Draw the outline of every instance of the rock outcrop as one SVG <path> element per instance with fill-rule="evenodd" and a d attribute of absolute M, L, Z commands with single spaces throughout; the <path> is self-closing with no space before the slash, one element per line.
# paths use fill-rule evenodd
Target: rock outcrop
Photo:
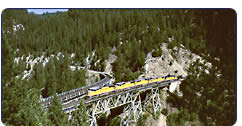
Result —
<path fill-rule="evenodd" d="M 174 47 L 173 49 L 168 49 L 166 43 L 162 43 L 164 44 L 161 47 L 162 51 L 162 55 L 159 57 L 152 57 L 151 53 L 147 55 L 145 64 L 144 69 L 145 69 L 143 74 L 138 77 L 141 78 L 147 78 L 161 76 L 165 76 L 169 74 L 172 75 L 178 75 L 187 76 L 187 70 L 191 63 L 197 59 L 201 59 L 202 61 L 201 57 L 193 53 L 188 50 L 182 45 L 181 44 L 181 48 Z M 161 110 L 165 108 L 168 109 L 168 114 L 177 111 L 177 109 L 175 108 L 170 107 L 168 103 L 167 104 L 166 99 L 169 94 L 168 95 L 168 90 L 171 92 L 177 92 L 180 97 L 182 94 L 179 89 L 179 86 L 180 82 L 176 82 L 178 83 L 172 83 L 169 88 L 167 87 L 162 89 L 160 93 L 161 103 Z M 161 114 L 159 118 L 156 120 L 152 119 L 154 118 L 149 117 L 146 122 L 147 125 L 158 126 L 166 126 L 166 116 Z"/>

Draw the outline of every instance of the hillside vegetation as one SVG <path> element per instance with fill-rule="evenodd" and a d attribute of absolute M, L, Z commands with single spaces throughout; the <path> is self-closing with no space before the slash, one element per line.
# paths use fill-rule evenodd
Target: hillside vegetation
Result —
<path fill-rule="evenodd" d="M 58 102 L 54 99 L 52 107 L 48 112 L 44 111 L 40 104 L 38 103 L 39 97 L 46 97 L 85 85 L 85 70 L 77 70 L 72 71 L 69 67 L 71 65 L 78 66 L 82 66 L 98 71 L 104 71 L 107 64 L 104 61 L 108 59 L 111 50 L 115 47 L 117 51 L 111 52 L 118 57 L 112 65 L 112 70 L 116 81 L 126 81 L 135 79 L 144 72 L 145 58 L 147 54 L 153 51 L 152 55 L 155 57 L 162 55 L 160 48 L 164 42 L 169 46 L 167 47 L 173 49 L 176 45 L 179 49 L 182 43 L 186 49 L 203 57 L 208 62 L 212 63 L 213 67 L 209 68 L 198 61 L 192 64 L 188 72 L 188 77 L 181 85 L 181 89 L 183 96 L 172 95 L 167 100 L 175 107 L 179 108 L 179 113 L 172 114 L 168 116 L 168 125 L 182 125 L 189 121 L 198 120 L 204 125 L 232 125 L 236 120 L 236 14 L 233 10 L 227 9 L 213 9 L 209 10 L 201 9 L 98 9 L 70 9 L 66 12 L 51 14 L 46 13 L 41 15 L 36 15 L 32 13 L 28 13 L 26 9 L 7 9 L 2 12 L 2 121 L 7 124 L 14 125 L 32 125 L 39 124 L 46 125 L 75 124 L 77 122 L 67 121 L 67 117 L 63 113 Z M 28 56 L 31 55 L 35 58 L 43 55 L 46 57 L 56 56 L 60 53 L 64 54 L 62 58 L 51 57 L 44 67 L 43 63 L 35 64 L 30 77 L 22 79 L 24 71 L 30 69 L 25 62 Z M 23 57 L 23 60 L 18 63 L 14 62 L 16 57 Z M 80 116 L 76 115 L 78 121 L 87 119 L 79 119 Z M 206 74 L 205 69 L 209 69 L 210 73 Z M 74 52 L 75 57 L 70 58 Z M 92 55 L 92 60 L 86 60 L 91 57 Z M 219 58 L 219 61 L 214 58 Z"/>

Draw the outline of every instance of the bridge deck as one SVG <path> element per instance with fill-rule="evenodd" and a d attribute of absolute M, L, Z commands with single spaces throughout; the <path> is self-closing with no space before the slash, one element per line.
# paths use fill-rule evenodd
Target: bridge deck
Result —
<path fill-rule="evenodd" d="M 76 97 L 83 97 L 86 93 L 87 95 L 87 89 L 92 88 L 90 87 L 100 86 L 108 82 L 112 77 L 110 75 L 106 74 L 104 74 L 105 78 L 93 84 L 85 86 L 86 87 L 82 87 L 75 89 L 65 92 L 62 93 L 57 95 L 59 101 L 62 101 L 60 102 L 67 100 L 72 99 Z M 53 96 L 50 97 L 42 99 L 42 101 L 44 105 L 45 106 L 47 106 L 45 107 L 49 106 L 50 102 L 53 97 Z"/>
<path fill-rule="evenodd" d="M 167 82 L 157 83 L 159 84 L 155 83 L 151 83 L 140 87 L 134 87 L 130 88 L 127 90 L 121 90 L 117 92 L 110 92 L 110 93 L 103 96 L 91 98 L 92 99 L 88 99 L 84 101 L 86 105 L 89 105 L 90 103 L 95 101 L 98 100 L 110 97 L 112 97 L 122 94 L 126 94 L 124 93 L 139 91 L 148 90 L 152 88 L 159 87 L 167 86 L 172 82 L 168 81 L 165 81 Z M 66 103 L 63 103 L 62 106 L 63 110 L 69 109 L 79 105 L 80 101 L 81 98 L 75 98 L 77 99 L 73 99 L 73 100 Z M 174 82 L 176 81 L 171 81 Z"/>

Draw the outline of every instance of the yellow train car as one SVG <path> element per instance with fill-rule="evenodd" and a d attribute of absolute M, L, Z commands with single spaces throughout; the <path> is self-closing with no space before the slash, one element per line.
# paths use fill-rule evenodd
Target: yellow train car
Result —
<path fill-rule="evenodd" d="M 141 79 L 143 80 L 139 80 L 135 81 L 135 85 L 144 85 L 150 83 L 149 80 L 150 79 Z"/>
<path fill-rule="evenodd" d="M 153 78 L 149 80 L 151 81 L 149 82 L 154 83 L 158 81 L 157 78 Z"/>
<path fill-rule="evenodd" d="M 125 86 L 125 82 L 119 82 L 121 83 L 117 83 L 113 84 L 115 85 L 117 90 L 120 90 L 125 88 L 124 84 Z"/>
<path fill-rule="evenodd" d="M 142 85 L 143 81 L 142 83 L 142 80 L 137 80 L 136 82 L 135 80 L 135 85 Z"/>
<path fill-rule="evenodd" d="M 143 85 L 149 84 L 149 82 L 150 84 L 149 79 L 145 79 L 144 81 L 143 79 Z"/>
<path fill-rule="evenodd" d="M 105 87 L 104 87 L 95 91 L 91 91 L 93 92 L 90 91 L 88 94 L 88 96 L 92 96 L 101 95 L 102 94 L 111 92 L 115 90 L 115 87 L 107 86 Z"/>
<path fill-rule="evenodd" d="M 163 77 L 159 77 L 152 80 L 153 83 L 158 82 L 164 81 L 165 79 Z"/>
<path fill-rule="evenodd" d="M 135 86 L 135 84 L 131 82 L 129 82 L 126 84 L 126 88 L 129 88 Z"/>
<path fill-rule="evenodd" d="M 109 90 L 109 86 L 105 86 L 107 87 L 104 87 L 97 91 L 97 95 L 104 94 L 102 93 L 107 93 L 110 89 Z"/>
<path fill-rule="evenodd" d="M 123 86 L 122 84 L 122 89 L 125 89 L 131 87 L 131 83 L 130 82 L 126 82 Z"/>
<path fill-rule="evenodd" d="M 100 91 L 98 89 L 97 91 L 90 92 L 89 91 L 88 96 L 94 96 L 100 94 Z"/>
<path fill-rule="evenodd" d="M 146 84 L 146 80 L 141 80 L 140 84 L 142 84 L 140 85 Z"/>
<path fill-rule="evenodd" d="M 111 92 L 115 90 L 115 87 L 112 87 L 110 86 L 105 88 L 99 93 L 103 94 L 101 93 L 107 93 Z"/>
<path fill-rule="evenodd" d="M 128 83 L 124 82 L 126 83 L 122 85 L 121 88 L 122 89 L 128 88 L 127 87 Z"/>
<path fill-rule="evenodd" d="M 90 88 L 88 90 L 88 96 L 93 96 L 97 95 L 100 91 L 100 89 L 103 87 L 99 86 L 94 87 Z"/>
<path fill-rule="evenodd" d="M 99 90 L 101 93 L 104 92 L 110 88 L 107 86 L 105 87 L 104 87 Z"/>
<path fill-rule="evenodd" d="M 161 77 L 159 77 L 158 80 L 160 82 L 165 80 L 165 78 Z"/>
<path fill-rule="evenodd" d="M 168 75 L 167 77 L 166 75 L 166 80 L 176 80 L 178 78 L 176 76 L 172 75 Z"/>

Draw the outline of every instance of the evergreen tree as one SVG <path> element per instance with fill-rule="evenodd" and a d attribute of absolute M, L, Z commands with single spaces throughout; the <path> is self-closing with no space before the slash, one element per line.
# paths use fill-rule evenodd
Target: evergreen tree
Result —
<path fill-rule="evenodd" d="M 89 125 L 87 113 L 86 107 L 85 107 L 83 99 L 82 101 L 81 99 L 80 104 L 76 109 L 76 111 L 74 111 L 72 115 L 74 117 L 72 117 L 73 119 L 71 121 L 71 125 L 86 126 L 88 126 Z"/>
<path fill-rule="evenodd" d="M 62 107 L 55 94 L 54 97 L 52 100 L 51 105 L 48 111 L 49 111 L 49 119 L 50 119 L 52 124 L 55 125 L 63 125 L 67 124 L 68 120 L 67 115 L 66 116 L 62 110 Z"/>
<path fill-rule="evenodd" d="M 50 125 L 51 123 L 49 119 L 48 118 L 48 114 L 44 109 L 39 101 L 39 90 L 35 89 L 31 89 L 27 91 L 27 93 L 26 97 L 20 107 L 20 109 L 17 114 L 18 117 L 21 117 L 20 122 L 25 125 Z"/>
<path fill-rule="evenodd" d="M 102 9 L 98 10 L 88 9 L 70 9 L 66 12 L 53 14 L 48 13 L 41 15 L 36 15 L 33 13 L 28 13 L 26 9 L 5 9 L 2 14 L 2 89 L 3 122 L 12 125 L 24 125 L 24 118 L 28 118 L 28 124 L 32 124 L 37 119 L 33 119 L 23 113 L 22 107 L 27 109 L 25 100 L 30 89 L 42 90 L 43 97 L 47 97 L 65 91 L 85 85 L 85 72 L 81 71 L 72 71 L 68 68 L 71 63 L 69 57 L 71 53 L 77 54 L 74 60 L 76 63 L 81 62 L 81 66 L 85 66 L 85 59 L 92 51 L 96 51 L 95 59 L 93 64 L 100 59 L 100 61 L 95 68 L 92 64 L 92 68 L 99 71 L 104 71 L 105 66 L 105 62 L 108 58 L 112 48 L 116 48 L 114 54 L 118 57 L 113 64 L 113 70 L 116 81 L 126 81 L 135 79 L 142 73 L 146 55 L 154 49 L 158 49 L 163 42 L 168 42 L 168 38 L 174 38 L 168 47 L 180 46 L 181 42 L 189 50 L 194 53 L 206 55 L 210 54 L 210 57 L 204 57 L 216 67 L 209 70 L 211 75 L 209 76 L 201 72 L 197 78 L 199 68 L 193 66 L 192 74 L 185 83 L 190 86 L 183 86 L 183 89 L 185 98 L 175 97 L 169 100 L 178 99 L 176 107 L 185 108 L 179 115 L 185 114 L 188 117 L 187 110 L 198 115 L 200 120 L 205 124 L 228 125 L 232 125 L 236 118 L 236 80 L 236 13 L 230 9 L 198 10 L 186 9 L 174 10 L 168 9 L 156 10 L 148 9 L 140 10 L 118 9 L 108 10 Z M 46 53 L 45 57 L 50 57 L 54 54 L 56 55 L 60 52 L 65 55 L 59 59 L 51 58 L 44 68 L 36 64 L 32 73 L 27 79 L 22 80 L 24 70 L 31 69 L 26 67 L 25 59 L 18 63 L 14 63 L 14 58 L 30 54 L 36 56 L 43 53 L 42 52 Z M 40 111 L 36 107 L 32 107 L 28 113 L 35 113 L 33 111 Z M 219 57 L 220 63 L 213 60 L 214 57 Z M 206 119 L 210 111 L 214 112 L 208 116 L 212 121 Z M 202 97 L 197 97 L 197 92 L 202 93 Z M 221 77 L 215 74 L 220 71 Z M 179 124 L 183 124 L 182 118 Z M 204 65 L 200 67 L 207 69 Z M 200 105 L 200 101 L 204 106 Z M 222 116 L 215 116 L 217 114 Z"/>

